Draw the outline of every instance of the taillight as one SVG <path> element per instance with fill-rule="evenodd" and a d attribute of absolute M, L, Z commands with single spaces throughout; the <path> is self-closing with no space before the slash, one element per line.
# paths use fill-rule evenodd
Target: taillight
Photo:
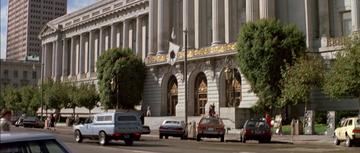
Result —
<path fill-rule="evenodd" d="M 119 133 L 114 133 L 113 136 L 115 137 L 119 137 L 123 134 Z"/>
<path fill-rule="evenodd" d="M 354 128 L 353 133 L 360 133 L 360 130 L 359 129 L 355 129 Z"/>

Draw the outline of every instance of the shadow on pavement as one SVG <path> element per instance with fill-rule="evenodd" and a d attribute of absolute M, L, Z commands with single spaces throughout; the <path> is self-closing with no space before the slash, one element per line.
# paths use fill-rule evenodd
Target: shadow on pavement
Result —
<path fill-rule="evenodd" d="M 264 143 L 260 143 L 263 144 L 294 144 L 292 142 L 280 141 L 270 141 L 272 142 Z M 242 143 L 240 140 L 227 140 L 225 142 Z"/>
<path fill-rule="evenodd" d="M 131 146 L 126 145 L 123 141 L 112 141 L 110 142 L 106 145 L 103 147 L 110 146 L 117 146 L 132 147 L 166 147 L 169 145 L 155 144 L 147 144 L 139 143 L 139 141 L 134 141 L 133 145 Z M 102 146 L 97 143 L 99 142 L 94 141 L 87 141 L 82 143 L 85 143 L 83 144 L 95 145 Z"/>

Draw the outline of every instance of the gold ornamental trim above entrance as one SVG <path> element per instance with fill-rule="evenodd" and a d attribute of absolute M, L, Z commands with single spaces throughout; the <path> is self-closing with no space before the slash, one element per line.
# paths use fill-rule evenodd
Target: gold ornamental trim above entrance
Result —
<path fill-rule="evenodd" d="M 236 51 L 235 46 L 237 45 L 234 43 L 230 43 L 228 44 L 224 44 L 208 47 L 198 49 L 194 49 L 188 50 L 188 59 L 201 57 L 208 56 L 223 54 L 228 53 L 235 53 Z M 154 56 L 148 56 L 147 59 L 146 64 L 151 64 L 162 63 L 167 62 L 168 55 L 156 55 Z M 184 51 L 179 51 L 177 57 L 178 55 L 178 62 L 180 59 L 180 61 L 184 59 Z"/>

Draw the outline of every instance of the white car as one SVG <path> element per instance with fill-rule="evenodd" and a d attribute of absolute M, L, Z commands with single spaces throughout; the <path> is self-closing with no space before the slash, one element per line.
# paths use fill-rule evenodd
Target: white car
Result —
<path fill-rule="evenodd" d="M 0 152 L 3 153 L 27 153 L 31 152 L 34 153 L 38 152 L 51 153 L 71 153 L 66 147 L 66 146 L 56 139 L 53 135 L 45 133 L 1 133 L 0 136 Z"/>
<path fill-rule="evenodd" d="M 182 139 L 186 139 L 187 137 L 187 130 L 186 125 L 184 121 L 174 120 L 164 120 L 162 124 L 159 129 L 159 137 L 161 140 L 164 136 L 167 140 L 169 136 L 178 137 L 180 137 Z"/>
<path fill-rule="evenodd" d="M 335 145 L 339 145 L 341 141 L 345 141 L 345 145 L 348 147 L 351 147 L 353 142 L 358 141 L 360 142 L 360 118 L 356 117 L 351 117 L 353 118 L 348 118 L 343 121 L 342 122 L 341 127 L 336 128 L 334 135 L 334 143 Z"/>
<path fill-rule="evenodd" d="M 75 141 L 80 143 L 85 138 L 94 139 L 98 139 L 100 145 L 105 145 L 111 140 L 124 140 L 126 145 L 132 145 L 134 140 L 139 139 L 143 130 L 140 119 L 136 114 L 131 113 L 117 112 L 112 113 L 105 113 L 97 114 L 88 118 L 85 122 L 78 125 L 74 126 L 74 133 Z"/>

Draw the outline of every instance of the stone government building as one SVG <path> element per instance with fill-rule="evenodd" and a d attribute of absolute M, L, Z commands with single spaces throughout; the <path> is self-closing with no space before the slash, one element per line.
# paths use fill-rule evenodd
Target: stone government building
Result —
<path fill-rule="evenodd" d="M 68 81 L 78 83 L 97 83 L 95 64 L 99 55 L 107 49 L 117 47 L 130 48 L 146 62 L 147 70 L 142 107 L 151 106 L 152 116 L 181 118 L 185 115 L 184 78 L 188 79 L 188 114 L 196 120 L 202 114 L 208 111 L 209 105 L 214 104 L 227 125 L 232 128 L 237 128 L 248 118 L 253 115 L 250 108 L 256 103 L 257 99 L 256 95 L 250 91 L 250 86 L 239 70 L 234 59 L 236 37 L 243 23 L 264 19 L 277 19 L 286 24 L 290 23 L 295 25 L 306 34 L 307 44 L 310 50 L 321 53 L 323 57 L 330 60 L 334 58 L 334 54 L 342 49 L 343 41 L 342 37 L 357 33 L 360 28 L 360 1 L 355 0 L 217 0 L 103 0 L 85 8 L 50 21 L 42 30 L 41 35 L 43 60 L 45 66 L 44 75 L 59 81 Z M 353 100 L 343 100 L 339 102 L 332 102 L 319 91 L 313 91 L 311 110 L 357 110 L 359 104 Z M 188 45 L 189 51 L 188 76 L 184 76 L 183 66 L 184 52 L 184 29 L 188 30 Z M 173 51 L 180 47 L 175 64 L 170 65 L 169 50 Z M 294 107 L 290 111 L 302 114 L 301 109 Z M 304 108 L 300 104 L 298 108 Z"/>

